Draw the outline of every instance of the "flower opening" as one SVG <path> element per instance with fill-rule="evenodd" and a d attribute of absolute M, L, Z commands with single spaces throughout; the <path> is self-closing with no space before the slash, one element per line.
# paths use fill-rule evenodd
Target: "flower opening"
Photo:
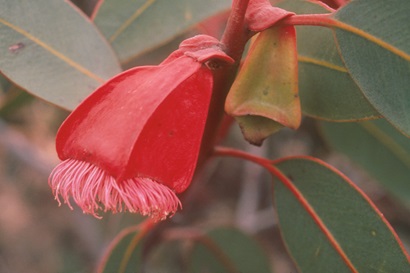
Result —
<path fill-rule="evenodd" d="M 90 163 L 73 159 L 69 159 L 61 162 L 52 172 L 49 179 L 49 184 L 52 189 L 56 200 L 61 204 L 60 196 L 67 205 L 72 209 L 70 202 L 70 196 L 77 203 L 84 212 L 99 218 L 97 211 L 101 210 L 105 211 L 120 212 L 127 211 L 135 213 L 139 213 L 145 216 L 150 216 L 157 220 L 163 220 L 168 217 L 170 217 L 182 206 L 174 191 L 169 188 L 150 179 L 151 178 L 139 177 L 118 181 L 103 170 Z"/>

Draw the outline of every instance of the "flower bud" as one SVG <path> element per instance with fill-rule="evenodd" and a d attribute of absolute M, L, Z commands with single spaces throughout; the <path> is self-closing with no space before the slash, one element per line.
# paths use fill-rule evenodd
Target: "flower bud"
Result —
<path fill-rule="evenodd" d="M 296 46 L 296 36 L 294 26 L 278 26 L 262 31 L 253 44 L 243 65 L 228 94 L 225 104 L 225 111 L 236 119 L 240 126 L 246 140 L 255 145 L 261 145 L 264 139 L 284 127 L 295 129 L 299 127 L 301 120 L 301 113 L 300 100 L 298 94 L 298 64 Z"/>

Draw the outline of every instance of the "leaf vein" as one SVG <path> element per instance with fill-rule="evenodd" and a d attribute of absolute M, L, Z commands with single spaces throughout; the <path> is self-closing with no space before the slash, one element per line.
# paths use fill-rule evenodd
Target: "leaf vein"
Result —
<path fill-rule="evenodd" d="M 365 31 L 351 25 L 342 22 L 338 20 L 335 20 L 331 26 L 338 28 L 357 35 L 369 41 L 374 43 L 400 57 L 407 61 L 410 61 L 410 54 L 406 53 L 406 52 L 383 40 Z"/>
<path fill-rule="evenodd" d="M 10 28 L 19 33 L 40 46 L 58 58 L 65 62 L 69 65 L 82 73 L 87 76 L 99 82 L 104 82 L 104 79 L 95 74 L 76 62 L 66 56 L 62 53 L 55 49 L 51 46 L 39 39 L 34 36 L 23 29 L 1 18 L 0 19 L 0 23 Z"/>
<path fill-rule="evenodd" d="M 332 63 L 317 59 L 301 55 L 298 56 L 298 61 L 306 63 L 314 64 L 320 66 L 334 70 L 341 72 L 346 73 L 348 72 L 346 68 L 344 67 L 333 64 Z"/>
<path fill-rule="evenodd" d="M 155 0 L 148 0 L 141 6 L 125 21 L 124 22 L 109 38 L 109 40 L 111 43 L 118 38 L 118 36 L 122 33 L 147 9 L 153 4 L 157 1 Z"/>
<path fill-rule="evenodd" d="M 375 125 L 367 122 L 365 123 L 360 123 L 361 126 L 381 143 L 390 151 L 406 166 L 410 169 L 410 156 L 400 145 L 396 143 L 394 139 L 384 132 L 379 128 Z"/>

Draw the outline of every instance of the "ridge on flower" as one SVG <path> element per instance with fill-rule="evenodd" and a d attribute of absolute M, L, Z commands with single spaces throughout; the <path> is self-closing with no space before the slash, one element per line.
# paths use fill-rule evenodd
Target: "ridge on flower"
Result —
<path fill-rule="evenodd" d="M 60 196 L 71 209 L 70 196 L 85 212 L 98 217 L 98 210 L 117 212 L 125 211 L 136 212 L 161 220 L 173 215 L 181 205 L 176 194 L 185 190 L 191 182 L 196 166 L 212 94 L 213 84 L 213 72 L 205 63 L 218 59 L 226 63 L 234 61 L 222 51 L 216 38 L 200 35 L 184 41 L 179 48 L 158 66 L 145 66 L 133 68 L 113 77 L 83 101 L 69 116 L 60 127 L 56 139 L 56 147 L 59 158 L 63 161 L 51 172 L 49 183 L 57 200 L 61 205 Z"/>

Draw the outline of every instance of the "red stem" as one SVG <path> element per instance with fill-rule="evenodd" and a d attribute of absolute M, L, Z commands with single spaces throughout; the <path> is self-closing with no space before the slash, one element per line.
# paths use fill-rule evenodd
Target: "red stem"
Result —
<path fill-rule="evenodd" d="M 207 123 L 203 137 L 203 141 L 201 149 L 200 157 L 198 161 L 198 167 L 199 169 L 211 154 L 217 140 L 219 130 L 224 114 L 224 106 L 226 96 L 235 78 L 236 73 L 239 66 L 243 51 L 249 36 L 248 33 L 249 32 L 245 25 L 245 16 L 249 0 L 234 0 L 231 13 L 221 40 L 222 46 L 225 52 L 235 60 L 235 64 L 231 65 L 226 65 L 215 71 L 214 76 L 214 87 L 209 114 L 208 115 Z"/>
<path fill-rule="evenodd" d="M 205 233 L 199 229 L 193 228 L 176 228 L 174 229 L 166 230 L 164 233 L 166 240 L 192 240 L 197 242 L 195 243 L 201 243 L 205 247 L 212 253 L 214 254 L 216 259 L 220 262 L 228 273 L 234 273 L 239 272 L 236 266 L 233 262 L 220 247 L 216 242 Z"/>
<path fill-rule="evenodd" d="M 241 57 L 246 43 L 248 39 L 248 31 L 245 24 L 245 16 L 249 1 L 250 0 L 234 0 L 232 5 L 232 9 L 231 14 L 228 20 L 227 25 L 222 37 L 221 42 L 225 47 L 225 52 L 230 56 L 237 62 L 240 62 Z"/>
<path fill-rule="evenodd" d="M 267 159 L 259 157 L 256 156 L 243 151 L 230 148 L 222 147 L 215 147 L 213 156 L 223 156 L 227 157 L 227 156 L 240 158 L 245 159 L 260 165 L 263 166 L 270 164 L 270 161 Z"/>
<path fill-rule="evenodd" d="M 217 156 L 228 156 L 240 158 L 253 162 L 263 167 L 268 170 L 271 174 L 277 178 L 283 183 L 288 186 L 289 186 L 289 182 L 287 177 L 283 175 L 283 173 L 274 166 L 273 161 L 265 158 L 260 157 L 247 153 L 243 151 L 230 148 L 220 147 L 215 147 L 214 151 L 214 155 Z"/>
<path fill-rule="evenodd" d="M 314 209 L 304 197 L 303 195 L 283 173 L 277 168 L 273 165 L 272 161 L 267 159 L 254 156 L 245 152 L 232 149 L 228 148 L 216 147 L 215 150 L 215 155 L 220 156 L 230 156 L 242 158 L 256 163 L 260 165 L 265 168 L 285 186 L 294 196 L 298 200 L 301 205 L 312 218 L 315 222 L 319 228 L 327 238 L 329 242 L 333 247 L 339 254 L 345 263 L 348 268 L 354 273 L 358 273 L 358 271 L 352 263 L 349 258 L 320 217 L 317 214 Z"/>
<path fill-rule="evenodd" d="M 331 13 L 327 13 L 329 14 L 307 14 L 295 15 L 287 17 L 280 21 L 281 24 L 290 25 L 304 25 L 317 26 L 332 27 L 336 26 L 336 21 L 332 18 L 330 17 L 334 14 Z"/>
<path fill-rule="evenodd" d="M 317 214 L 314 209 L 305 198 L 303 195 L 283 173 L 273 165 L 281 163 L 285 159 L 283 158 L 275 160 L 270 160 L 252 155 L 242 151 L 229 148 L 220 147 L 216 147 L 214 154 L 216 156 L 230 156 L 245 159 L 260 165 L 265 168 L 274 176 L 284 184 L 295 197 L 311 216 L 321 230 L 338 253 L 339 253 L 346 264 L 353 272 L 358 272 L 338 242 L 322 220 Z M 343 174 L 338 170 L 331 166 L 317 159 L 306 156 L 299 156 L 293 158 L 302 158 L 315 161 L 317 163 L 323 165 L 341 177 L 363 197 L 369 204 L 388 228 L 395 238 L 407 259 L 410 261 L 410 257 L 403 245 L 399 237 L 390 224 L 379 210 L 365 193 L 356 185 L 352 182 Z"/>
<path fill-rule="evenodd" d="M 347 4 L 349 1 L 350 0 L 333 0 L 334 3 L 338 8 L 343 6 Z"/>
<path fill-rule="evenodd" d="M 135 249 L 143 237 L 154 227 L 155 223 L 150 217 L 141 223 L 136 226 L 133 226 L 122 230 L 110 243 L 101 261 L 99 262 L 98 267 L 96 273 L 100 273 L 104 272 L 109 259 L 113 251 L 118 244 L 123 238 L 129 234 L 134 231 L 139 231 L 133 238 L 130 242 L 122 258 L 120 265 L 119 272 L 124 272 L 125 269 L 128 263 L 132 253 Z"/>

